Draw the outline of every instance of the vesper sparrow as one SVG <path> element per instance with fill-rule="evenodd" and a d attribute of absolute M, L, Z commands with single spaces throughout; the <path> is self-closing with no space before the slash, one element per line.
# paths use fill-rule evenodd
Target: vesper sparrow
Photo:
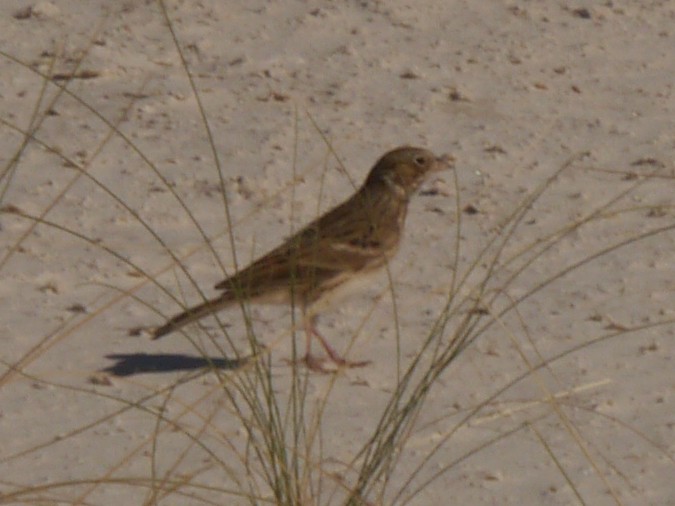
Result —
<path fill-rule="evenodd" d="M 453 158 L 448 155 L 437 157 L 428 150 L 414 147 L 400 147 L 383 155 L 371 170 L 365 182 L 353 196 L 303 228 L 278 247 L 230 277 L 214 286 L 224 292 L 216 297 L 176 315 L 154 331 L 153 340 L 161 337 L 203 317 L 221 310 L 240 300 L 271 304 L 291 304 L 301 307 L 306 335 L 306 353 L 304 361 L 310 369 L 324 372 L 323 360 L 312 355 L 310 349 L 312 336 L 317 337 L 331 360 L 338 366 L 355 367 L 366 365 L 369 361 L 351 362 L 341 357 L 316 329 L 317 315 L 336 301 L 338 293 L 344 294 L 349 286 L 358 285 L 368 274 L 384 267 L 397 251 L 401 238 L 409 200 L 428 174 L 452 167 Z"/>

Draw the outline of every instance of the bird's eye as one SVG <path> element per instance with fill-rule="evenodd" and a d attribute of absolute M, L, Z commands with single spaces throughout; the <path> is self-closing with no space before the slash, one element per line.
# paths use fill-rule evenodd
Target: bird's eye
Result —
<path fill-rule="evenodd" d="M 421 167 L 425 165 L 426 165 L 427 159 L 426 161 L 426 157 L 422 156 L 418 156 L 414 158 L 414 163 L 419 166 Z"/>

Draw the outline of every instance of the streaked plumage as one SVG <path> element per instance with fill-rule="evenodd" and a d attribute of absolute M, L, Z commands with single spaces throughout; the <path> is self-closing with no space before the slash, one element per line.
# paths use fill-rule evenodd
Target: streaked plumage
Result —
<path fill-rule="evenodd" d="M 429 173 L 450 167 L 452 158 L 448 156 L 437 157 L 425 149 L 409 147 L 401 147 L 386 153 L 374 166 L 363 185 L 352 197 L 309 224 L 278 247 L 237 273 L 217 284 L 214 288 L 224 290 L 220 296 L 185 311 L 155 330 L 153 338 L 159 338 L 205 316 L 224 309 L 241 298 L 258 303 L 297 304 L 303 311 L 307 336 L 307 353 L 305 361 L 312 369 L 322 370 L 321 361 L 310 354 L 310 342 L 312 334 L 319 339 L 332 361 L 342 366 L 360 366 L 366 362 L 348 362 L 338 355 L 315 328 L 316 315 L 325 308 L 332 295 L 347 284 L 383 267 L 397 251 L 402 233 L 409 199 Z"/>

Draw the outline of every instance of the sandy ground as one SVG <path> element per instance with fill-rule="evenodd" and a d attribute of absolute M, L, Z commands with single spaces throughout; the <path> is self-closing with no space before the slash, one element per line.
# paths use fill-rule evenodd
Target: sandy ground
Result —
<path fill-rule="evenodd" d="M 610 245 L 675 222 L 675 3 L 666 1 L 562 2 L 418 1 L 169 2 L 169 12 L 205 109 L 227 188 L 238 262 L 243 264 L 349 194 L 352 187 L 308 117 L 309 113 L 358 184 L 379 155 L 400 144 L 420 145 L 456 156 L 458 190 L 450 173 L 431 180 L 411 206 L 404 245 L 393 265 L 402 362 L 410 360 L 444 305 L 454 272 L 464 273 L 522 199 L 571 158 L 587 151 L 539 199 L 507 245 L 507 257 L 566 223 L 577 220 L 632 188 L 611 210 L 624 210 L 565 236 L 511 284 L 505 297 L 517 298 L 559 270 Z M 400 482 L 465 413 L 529 369 L 520 352 L 534 363 L 605 335 L 645 326 L 569 353 L 540 375 L 530 375 L 493 400 L 434 455 L 417 480 L 417 484 L 497 435 L 529 424 L 461 460 L 412 499 L 412 505 L 580 504 L 558 465 L 575 485 L 585 504 L 675 505 L 675 390 L 673 324 L 651 325 L 675 318 L 675 234 L 671 229 L 602 256 L 526 299 L 515 313 L 483 335 L 448 369 L 432 392 L 396 477 Z M 29 223 L 11 214 L 0 215 L 0 495 L 18 488 L 108 477 L 151 477 L 149 438 L 157 418 L 141 409 L 117 410 L 176 381 L 180 371 L 107 378 L 97 371 L 121 364 L 109 356 L 122 353 L 166 367 L 169 353 L 198 356 L 192 345 L 178 335 L 154 342 L 134 328 L 160 323 L 161 316 L 123 292 L 143 280 L 122 258 L 153 274 L 178 297 L 197 302 L 198 294 L 174 268 L 167 250 L 102 188 L 83 176 L 68 188 L 77 172 L 48 150 L 32 142 L 12 172 L 3 174 L 0 204 L 38 215 L 66 189 L 46 218 L 90 239 L 42 225 L 8 257 Z M 219 180 L 199 110 L 160 10 L 154 2 L 60 1 L 34 3 L 3 0 L 0 9 L 0 116 L 3 120 L 0 166 L 7 167 L 23 138 L 6 124 L 28 129 L 43 81 L 36 73 L 13 62 L 7 54 L 44 73 L 69 73 L 82 50 L 90 50 L 69 89 L 119 128 L 174 187 L 214 245 L 226 269 L 234 268 Z M 58 100 L 36 132 L 41 140 L 77 162 L 91 161 L 89 173 L 139 214 L 177 256 L 184 257 L 191 274 L 208 295 L 223 271 L 204 247 L 198 228 L 140 156 L 117 135 L 98 152 L 108 129 L 101 120 L 69 96 Z M 372 359 L 372 366 L 339 374 L 325 416 L 327 467 L 350 459 L 369 434 L 396 380 L 396 332 L 390 295 L 375 304 L 386 280 L 323 318 L 322 329 L 342 351 L 365 320 L 350 356 Z M 210 376 L 179 388 L 165 407 L 176 417 L 189 402 L 218 429 L 202 438 L 215 454 L 231 451 L 222 440 L 242 441 L 242 431 Z M 289 375 L 289 310 L 254 308 L 257 334 L 271 346 L 280 386 Z M 142 487 L 105 485 L 92 489 L 72 484 L 43 494 L 77 504 L 140 504 L 148 494 Z M 203 451 L 193 448 L 174 471 L 179 477 L 197 473 L 199 483 L 225 486 L 222 472 Z M 178 432 L 163 435 L 157 447 L 158 473 L 164 473 L 190 441 Z M 146 283 L 133 294 L 168 315 L 179 307 L 156 287 Z M 236 308 L 222 317 L 244 348 L 242 317 Z M 542 384 L 559 395 L 562 416 L 543 400 Z M 310 398 L 320 398 L 330 379 L 312 376 Z M 203 504 L 174 494 L 161 504 Z M 457 224 L 461 225 L 460 260 L 455 260 Z M 198 428 L 201 422 L 194 413 L 180 423 Z M 629 174 L 657 173 L 659 179 L 639 180 Z M 100 249 L 101 244 L 121 255 L 117 258 Z M 574 442 L 565 419 L 583 443 Z M 147 406 L 161 408 L 162 395 Z"/>

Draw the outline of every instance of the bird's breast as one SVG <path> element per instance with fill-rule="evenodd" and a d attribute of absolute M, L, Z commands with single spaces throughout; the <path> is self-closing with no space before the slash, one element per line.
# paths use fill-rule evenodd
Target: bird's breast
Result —
<path fill-rule="evenodd" d="M 384 271 L 382 268 L 385 264 L 387 260 L 381 260 L 356 272 L 343 272 L 335 276 L 329 281 L 319 286 L 313 296 L 313 300 L 309 303 L 310 312 L 317 314 L 334 307 L 340 302 L 353 295 L 364 293 L 376 283 L 378 277 L 383 275 Z"/>

